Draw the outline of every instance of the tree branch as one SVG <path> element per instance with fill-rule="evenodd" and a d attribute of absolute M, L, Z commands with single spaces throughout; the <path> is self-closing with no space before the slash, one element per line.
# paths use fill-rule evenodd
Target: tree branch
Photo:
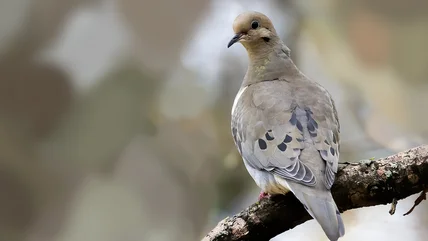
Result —
<path fill-rule="evenodd" d="M 348 164 L 339 170 L 332 191 L 335 200 L 341 212 L 351 209 L 391 203 L 393 199 L 399 200 L 424 190 L 428 184 L 428 144 L 375 161 L 369 160 Z M 254 204 L 232 217 L 228 217 L 220 222 L 202 241 L 227 241 L 238 240 L 242 241 L 263 240 L 268 240 L 283 232 L 292 228 L 310 219 L 310 216 L 293 194 L 277 195 Z"/>

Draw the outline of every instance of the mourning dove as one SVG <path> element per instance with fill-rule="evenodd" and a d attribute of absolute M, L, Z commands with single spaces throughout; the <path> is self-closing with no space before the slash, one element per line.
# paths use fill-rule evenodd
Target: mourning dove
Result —
<path fill-rule="evenodd" d="M 344 235 L 345 229 L 341 216 L 330 191 L 334 181 L 338 166 L 339 152 L 339 123 L 334 102 L 327 90 L 304 75 L 295 65 L 290 57 L 290 50 L 279 38 L 273 25 L 267 16 L 258 12 L 246 12 L 239 15 L 233 23 L 234 36 L 229 43 L 228 48 L 239 41 L 247 51 L 249 59 L 248 69 L 233 104 L 231 126 L 233 138 L 248 171 L 256 183 L 262 190 L 261 197 L 270 194 L 284 194 L 290 191 L 294 194 L 313 218 L 317 220 L 330 240 L 335 241 Z"/>

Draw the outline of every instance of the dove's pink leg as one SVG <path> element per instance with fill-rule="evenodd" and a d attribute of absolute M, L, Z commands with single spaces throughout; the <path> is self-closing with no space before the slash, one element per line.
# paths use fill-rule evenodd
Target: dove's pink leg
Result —
<path fill-rule="evenodd" d="M 267 193 L 263 191 L 261 191 L 259 195 L 259 200 L 258 198 L 259 201 L 264 198 L 269 197 L 271 196 Z"/>

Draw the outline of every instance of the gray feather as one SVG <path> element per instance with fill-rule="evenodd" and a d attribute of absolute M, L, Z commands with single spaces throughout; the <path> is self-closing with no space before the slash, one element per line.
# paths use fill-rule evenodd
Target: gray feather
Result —
<path fill-rule="evenodd" d="M 339 237 L 343 236 L 345 232 L 345 228 L 339 211 L 330 193 L 329 192 L 323 193 L 318 193 L 308 188 L 302 188 L 294 183 L 287 183 L 293 193 L 299 200 L 303 204 L 305 208 L 313 218 L 317 220 L 328 237 L 332 241 L 336 241 Z"/>

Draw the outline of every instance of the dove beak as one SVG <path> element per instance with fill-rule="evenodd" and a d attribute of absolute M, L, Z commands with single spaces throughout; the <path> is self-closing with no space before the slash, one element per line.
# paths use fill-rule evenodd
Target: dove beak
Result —
<path fill-rule="evenodd" d="M 235 35 L 230 41 L 227 46 L 228 48 L 237 42 L 240 41 L 240 40 L 243 35 L 242 33 L 239 33 Z"/>

